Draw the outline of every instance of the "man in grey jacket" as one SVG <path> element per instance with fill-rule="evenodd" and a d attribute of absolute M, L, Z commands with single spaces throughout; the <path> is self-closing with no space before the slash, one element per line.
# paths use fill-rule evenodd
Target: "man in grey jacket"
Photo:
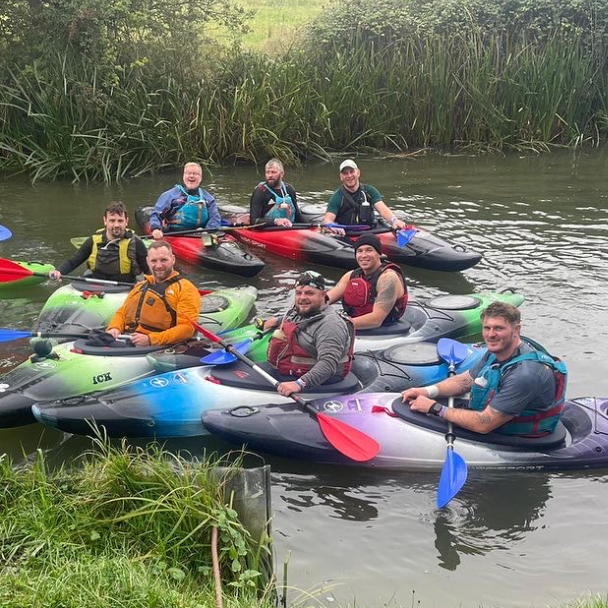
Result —
<path fill-rule="evenodd" d="M 323 384 L 336 382 L 345 377 L 350 370 L 353 355 L 354 341 L 354 328 L 352 322 L 344 315 L 328 306 L 327 290 L 324 279 L 319 273 L 308 271 L 299 276 L 295 286 L 295 303 L 285 316 L 271 338 L 268 351 L 268 362 L 283 375 L 294 376 L 295 380 L 280 383 L 276 390 L 282 395 L 287 396 Z"/>

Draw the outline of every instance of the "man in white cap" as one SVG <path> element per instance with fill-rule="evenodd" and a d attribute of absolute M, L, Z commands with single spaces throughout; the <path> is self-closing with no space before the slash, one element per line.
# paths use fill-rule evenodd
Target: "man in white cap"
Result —
<path fill-rule="evenodd" d="M 342 185 L 330 198 L 322 224 L 337 223 L 347 225 L 367 225 L 373 228 L 376 223 L 374 211 L 378 212 L 383 219 L 394 229 L 402 229 L 407 225 L 397 217 L 382 200 L 380 192 L 374 187 L 360 182 L 360 170 L 354 160 L 348 159 L 341 163 L 339 168 Z M 332 232 L 339 234 L 344 234 L 344 230 L 337 228 L 331 228 Z"/>

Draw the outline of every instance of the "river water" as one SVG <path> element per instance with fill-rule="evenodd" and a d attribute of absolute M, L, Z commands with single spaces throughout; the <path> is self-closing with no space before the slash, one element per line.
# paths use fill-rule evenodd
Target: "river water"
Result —
<path fill-rule="evenodd" d="M 469 471 L 469 480 L 456 498 L 440 513 L 434 507 L 438 478 L 436 474 L 382 473 L 272 459 L 275 552 L 280 576 L 283 558 L 290 552 L 288 601 L 314 594 L 307 603 L 407 606 L 507 606 L 559 605 L 591 592 L 607 592 L 606 545 L 602 531 L 608 527 L 608 470 L 580 473 L 550 473 Z M 484 253 L 484 260 L 476 267 L 459 274 L 406 269 L 412 298 L 493 290 L 508 286 L 524 293 L 523 333 L 538 340 L 567 362 L 570 372 L 568 396 L 607 395 L 608 326 L 605 303 L 608 299 L 608 189 L 606 152 L 564 152 L 538 157 L 499 157 L 439 156 L 361 159 L 362 178 L 378 187 L 389 205 L 405 211 L 411 221 Z M 10 227 L 15 237 L 0 244 L 0 256 L 14 259 L 59 262 L 72 252 L 68 237 L 86 235 L 100 227 L 104 206 L 112 199 L 122 199 L 130 209 L 152 201 L 180 177 L 178 173 L 128 181 L 118 186 L 27 183 L 18 179 L 0 182 L 0 223 Z M 1 449 L 19 461 L 23 453 L 60 444 L 59 457 L 70 458 L 90 445 L 84 438 L 69 438 L 34 425 L 20 429 L 0 431 Z M 301 265 L 268 256 L 266 270 L 250 282 L 261 290 L 256 313 L 264 315 L 282 311 L 288 305 L 292 283 Z M 245 204 L 261 174 L 253 167 L 239 167 L 206 173 L 204 184 L 223 204 Z M 338 184 L 337 165 L 319 164 L 288 173 L 305 202 L 325 203 Z M 1 326 L 27 329 L 53 287 L 42 286 L 0 301 Z M 199 283 L 212 288 L 242 284 L 241 278 L 184 267 Z M 5 371 L 28 356 L 26 343 L 0 344 L 0 364 Z M 199 439 L 183 445 L 197 453 L 205 443 Z M 341 276 L 339 270 L 325 269 L 325 275 L 334 280 Z"/>

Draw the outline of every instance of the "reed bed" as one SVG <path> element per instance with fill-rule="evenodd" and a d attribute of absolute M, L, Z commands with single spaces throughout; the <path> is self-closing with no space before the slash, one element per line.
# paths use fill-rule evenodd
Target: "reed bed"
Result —
<path fill-rule="evenodd" d="M 346 40 L 341 32 L 336 41 L 313 35 L 278 59 L 237 47 L 222 55 L 214 55 L 213 66 L 202 75 L 192 67 L 204 64 L 204 55 L 172 71 L 144 62 L 115 67 L 112 78 L 100 77 L 94 63 L 64 51 L 45 58 L 43 70 L 35 60 L 27 69 L 0 79 L 0 171 L 29 173 L 33 180 L 62 178 L 113 181 L 175 166 L 193 158 L 216 164 L 263 161 L 274 155 L 293 165 L 310 158 L 326 158 L 333 152 L 373 150 L 402 151 L 409 148 L 464 148 L 476 151 L 529 151 L 537 153 L 558 146 L 601 145 L 608 131 L 608 75 L 606 37 L 584 28 L 575 30 L 553 23 L 540 33 L 537 21 L 528 30 L 499 32 L 488 27 L 469 27 L 458 30 L 418 28 L 400 36 L 393 32 L 358 31 Z"/>
<path fill-rule="evenodd" d="M 6 459 L 0 461 L 0 505 L 3 515 L 0 525 L 0 604 L 4 606 L 133 606 L 189 607 L 215 604 L 211 550 L 213 527 L 219 531 L 219 565 L 228 605 L 270 605 L 268 584 L 270 575 L 261 565 L 268 542 L 255 543 L 239 522 L 219 483 L 211 473 L 211 464 L 192 463 L 156 448 L 148 450 L 117 448 L 98 442 L 99 451 L 86 457 L 78 468 L 51 470 L 41 452 L 26 468 L 14 469 Z"/>

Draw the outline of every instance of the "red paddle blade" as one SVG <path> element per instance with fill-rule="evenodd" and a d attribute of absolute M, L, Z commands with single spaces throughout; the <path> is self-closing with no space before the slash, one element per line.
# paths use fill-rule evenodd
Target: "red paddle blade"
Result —
<path fill-rule="evenodd" d="M 19 280 L 33 275 L 32 271 L 23 267 L 16 263 L 6 259 L 0 258 L 0 282 L 9 282 Z"/>
<path fill-rule="evenodd" d="M 364 462 L 372 459 L 380 452 L 380 444 L 370 436 L 343 422 L 321 413 L 317 413 L 316 417 L 325 438 L 333 447 L 352 460 L 359 462 Z"/>
<path fill-rule="evenodd" d="M 205 328 L 195 321 L 190 321 L 193 327 L 206 338 L 216 343 L 224 345 L 223 340 Z"/>

